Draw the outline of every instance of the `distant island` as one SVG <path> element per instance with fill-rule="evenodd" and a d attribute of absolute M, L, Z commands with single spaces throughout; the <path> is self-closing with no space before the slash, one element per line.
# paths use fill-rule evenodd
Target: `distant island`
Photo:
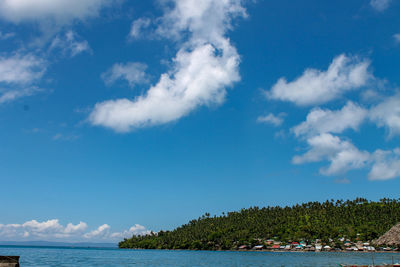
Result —
<path fill-rule="evenodd" d="M 400 248 L 400 243 L 392 242 L 390 247 L 382 243 L 380 247 L 375 248 L 372 243 L 388 231 L 396 234 L 397 228 L 393 230 L 393 226 L 400 222 L 400 199 L 382 199 L 376 202 L 361 198 L 357 198 L 353 200 L 330 200 L 323 202 L 313 202 L 283 207 L 278 206 L 261 208 L 253 207 L 236 212 L 223 213 L 219 216 L 211 217 L 208 213 L 172 231 L 162 231 L 143 236 L 134 236 L 119 243 L 119 248 L 162 249 L 215 250 L 245 250 L 249 249 L 272 250 L 293 250 L 316 251 L 320 250 L 335 251 L 373 251 L 377 250 L 396 251 Z M 400 239 L 400 235 L 395 237 L 396 240 Z M 386 237 L 381 240 L 390 240 Z"/>

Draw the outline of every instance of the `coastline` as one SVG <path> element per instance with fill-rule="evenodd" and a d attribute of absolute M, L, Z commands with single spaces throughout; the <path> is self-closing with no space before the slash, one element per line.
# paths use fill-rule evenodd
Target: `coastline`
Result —
<path fill-rule="evenodd" d="M 201 252 L 199 251 L 216 252 L 256 252 L 254 253 L 261 252 L 286 253 L 317 253 L 315 254 L 324 253 L 358 253 L 367 254 L 380 253 L 378 254 L 385 253 L 400 254 L 400 251 L 350 251 L 342 250 L 320 251 L 308 251 L 302 250 L 304 251 L 298 250 L 271 250 L 267 249 L 255 250 L 249 249 L 251 250 L 202 250 L 180 249 L 155 249 L 135 248 L 119 248 L 117 249 L 124 250 L 145 250 L 152 251 L 150 250 L 161 251 L 194 251 Z"/>

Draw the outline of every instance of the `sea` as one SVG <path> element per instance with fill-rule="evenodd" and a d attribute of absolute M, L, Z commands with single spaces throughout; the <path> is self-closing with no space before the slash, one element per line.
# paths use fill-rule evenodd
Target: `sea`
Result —
<path fill-rule="evenodd" d="M 62 267 L 83 266 L 87 267 L 120 266 L 148 266 L 153 267 L 169 266 L 173 267 L 204 266 L 305 266 L 339 266 L 339 264 L 363 264 L 367 265 L 400 262 L 400 253 L 356 253 L 334 252 L 259 252 L 255 251 L 251 252 L 217 251 L 177 251 L 155 250 L 129 250 L 113 248 L 78 248 L 56 247 L 30 247 L 8 246 L 0 246 L 0 255 L 16 256 L 20 256 L 20 263 L 21 267 L 41 267 L 58 266 Z"/>

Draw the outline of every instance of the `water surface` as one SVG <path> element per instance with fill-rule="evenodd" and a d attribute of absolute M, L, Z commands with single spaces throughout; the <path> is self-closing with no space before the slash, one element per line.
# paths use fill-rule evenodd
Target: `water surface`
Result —
<path fill-rule="evenodd" d="M 328 253 L 274 252 L 225 252 L 203 251 L 170 251 L 148 250 L 127 250 L 100 248 L 67 248 L 45 247 L 16 247 L 4 246 L 0 248 L 0 255 L 17 255 L 21 256 L 21 267 L 39 267 L 58 266 L 62 267 L 83 266 L 90 267 L 94 266 L 98 267 L 109 266 L 152 266 L 156 267 L 163 266 L 180 267 L 195 266 L 241 266 L 337 266 L 341 263 L 352 264 L 372 264 L 373 258 L 375 263 L 392 263 L 392 259 L 400 263 L 400 253 Z"/>

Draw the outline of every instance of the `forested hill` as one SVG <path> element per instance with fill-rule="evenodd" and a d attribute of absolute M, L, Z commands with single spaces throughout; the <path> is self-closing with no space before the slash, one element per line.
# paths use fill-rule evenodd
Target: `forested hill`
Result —
<path fill-rule="evenodd" d="M 236 249 L 240 245 L 245 244 L 253 246 L 261 244 L 268 239 L 278 240 L 282 242 L 319 239 L 323 240 L 337 239 L 343 236 L 352 240 L 372 240 L 377 238 L 388 230 L 394 225 L 400 221 L 400 200 L 390 199 L 383 199 L 378 202 L 373 202 L 362 198 L 358 198 L 352 201 L 333 200 L 320 203 L 316 201 L 290 207 L 266 207 L 262 208 L 254 207 L 212 217 L 207 213 L 201 217 L 171 231 L 161 231 L 156 234 L 144 236 L 134 236 L 119 243 L 120 248 L 171 249 L 205 249 L 209 250 L 222 249 Z"/>

